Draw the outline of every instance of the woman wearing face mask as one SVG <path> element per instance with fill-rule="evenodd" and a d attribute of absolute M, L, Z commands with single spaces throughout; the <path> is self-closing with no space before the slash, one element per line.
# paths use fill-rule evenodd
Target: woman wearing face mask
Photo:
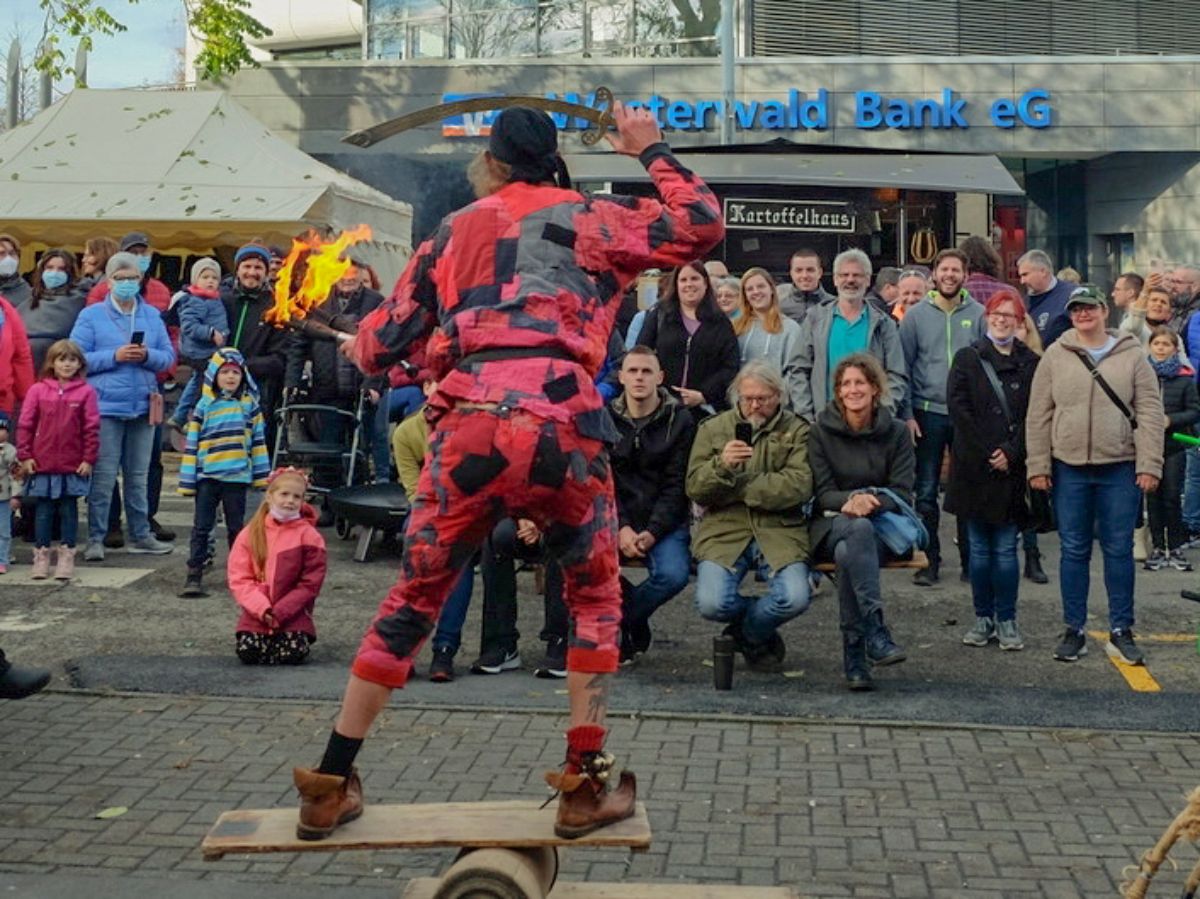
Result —
<path fill-rule="evenodd" d="M 31 295 L 28 301 L 18 306 L 17 310 L 26 327 L 33 356 L 35 370 L 41 370 L 47 351 L 52 344 L 68 336 L 85 302 L 86 291 L 82 290 L 77 280 L 75 261 L 72 254 L 62 249 L 52 249 L 43 254 L 33 273 Z"/>
<path fill-rule="evenodd" d="M 117 252 L 106 266 L 107 295 L 103 302 L 82 310 L 69 337 L 85 354 L 89 382 L 97 392 L 101 417 L 100 455 L 94 470 L 88 501 L 88 539 L 85 561 L 102 561 L 114 483 L 120 468 L 125 486 L 125 502 L 131 538 L 128 552 L 157 554 L 170 553 L 172 546 L 155 539 L 149 530 L 147 482 L 154 432 L 162 409 L 150 399 L 158 396 L 156 374 L 174 365 L 174 351 L 158 311 L 146 303 L 140 295 L 141 275 L 135 255 Z"/>
<path fill-rule="evenodd" d="M 995 291 L 986 306 L 986 336 L 958 353 L 951 366 L 947 388 L 947 402 L 954 429 L 951 472 L 944 509 L 965 520 L 969 546 L 969 571 L 976 623 L 961 640 L 966 646 L 985 647 L 995 639 L 1002 650 L 1021 650 L 1024 644 L 1015 619 L 1020 574 L 1016 535 L 1027 523 L 1025 460 L 1025 416 L 1038 356 L 1016 338 L 1017 325 L 1027 315 L 1022 301 L 1012 288 L 1005 286 Z"/>
<path fill-rule="evenodd" d="M 657 351 L 665 376 L 665 385 L 697 418 L 728 407 L 727 391 L 740 367 L 740 352 L 732 324 L 716 304 L 709 278 L 701 262 L 697 261 L 679 267 L 670 273 L 665 290 L 654 312 L 647 315 L 638 342 Z"/>
<path fill-rule="evenodd" d="M 31 294 L 31 287 L 21 276 L 19 272 L 21 251 L 20 244 L 15 238 L 7 234 L 0 234 L 0 296 L 16 307 L 27 301 Z"/>
<path fill-rule="evenodd" d="M 774 280 L 764 268 L 755 267 L 746 271 L 741 279 L 739 303 L 740 313 L 734 321 L 734 330 L 737 336 L 743 365 L 755 359 L 762 359 L 772 364 L 783 376 L 788 386 L 787 406 L 794 411 L 797 407 L 800 384 L 798 380 L 799 350 L 802 329 L 794 320 L 781 314 Z"/>

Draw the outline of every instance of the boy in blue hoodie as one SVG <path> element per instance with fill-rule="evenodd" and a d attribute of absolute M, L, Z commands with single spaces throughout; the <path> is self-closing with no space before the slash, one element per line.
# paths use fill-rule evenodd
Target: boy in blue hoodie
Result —
<path fill-rule="evenodd" d="M 202 258 L 192 265 L 191 283 L 181 294 L 177 302 L 180 327 L 180 359 L 193 371 L 167 424 L 178 431 L 186 430 L 188 418 L 200 395 L 206 367 L 211 356 L 228 342 L 229 328 L 225 306 L 220 299 L 219 289 L 221 273 L 219 264 L 213 258 Z"/>
<path fill-rule="evenodd" d="M 181 462 L 179 493 L 197 498 L 187 566 L 187 579 L 180 597 L 198 597 L 207 595 L 202 583 L 202 575 L 218 506 L 224 507 L 228 544 L 232 545 L 243 524 L 248 489 L 265 487 L 270 468 L 265 438 L 265 426 L 256 385 L 246 368 L 244 357 L 235 349 L 221 349 L 213 354 L 204 372 L 202 394 L 188 423 L 185 448 Z"/>

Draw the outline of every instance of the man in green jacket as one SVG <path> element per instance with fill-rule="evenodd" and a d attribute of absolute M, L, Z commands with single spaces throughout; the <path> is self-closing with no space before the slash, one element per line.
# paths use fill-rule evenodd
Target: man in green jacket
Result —
<path fill-rule="evenodd" d="M 807 559 L 809 546 L 803 505 L 812 497 L 812 476 L 807 460 L 808 424 L 781 406 L 787 389 L 780 372 L 769 363 L 758 359 L 745 365 L 733 382 L 730 394 L 737 399 L 732 409 L 701 423 L 690 457 L 687 478 L 687 495 L 706 509 L 694 535 L 693 553 L 697 560 L 696 604 L 703 618 L 729 623 L 724 632 L 733 637 L 752 671 L 781 672 L 786 649 L 777 628 L 806 610 L 810 601 Z M 752 567 L 767 576 L 767 594 L 757 597 L 742 595 L 738 586 Z"/>

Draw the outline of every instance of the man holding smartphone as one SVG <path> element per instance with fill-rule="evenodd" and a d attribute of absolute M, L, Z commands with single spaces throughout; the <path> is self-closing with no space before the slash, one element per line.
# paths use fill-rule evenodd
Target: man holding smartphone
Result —
<path fill-rule="evenodd" d="M 704 421 L 700 426 L 691 452 L 687 477 L 687 495 L 705 509 L 694 536 L 693 553 L 697 560 L 696 604 L 703 618 L 727 623 L 724 633 L 732 637 L 752 671 L 781 673 L 786 649 L 778 627 L 806 611 L 810 600 L 807 559 L 809 550 L 804 504 L 812 497 L 812 477 L 807 458 L 808 426 L 804 420 L 782 407 L 787 388 L 782 375 L 771 363 L 759 359 L 745 364 L 731 387 L 738 400 L 734 408 Z M 740 591 L 740 583 L 752 568 L 766 575 L 767 595 L 749 597 Z"/>

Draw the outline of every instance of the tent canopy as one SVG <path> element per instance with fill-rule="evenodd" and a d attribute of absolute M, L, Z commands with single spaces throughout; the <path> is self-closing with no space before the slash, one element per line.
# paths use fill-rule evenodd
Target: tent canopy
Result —
<path fill-rule="evenodd" d="M 9 232 L 24 242 L 77 247 L 96 235 L 118 236 L 133 229 L 148 232 L 158 247 L 201 249 L 239 244 L 254 237 L 285 245 L 310 227 L 342 229 L 362 223 L 372 226 L 377 250 L 410 252 L 412 207 L 323 164 L 273 134 L 221 91 L 158 91 L 77 89 L 21 126 L 0 135 L 0 232 Z"/>
<path fill-rule="evenodd" d="M 804 186 L 889 187 L 921 190 L 1018 195 L 1024 193 L 996 156 L 892 153 L 868 154 L 842 153 L 819 154 L 783 153 L 776 154 L 694 153 L 680 150 L 675 153 L 682 162 L 711 184 L 732 183 L 763 183 Z M 572 177 L 576 182 L 628 182 L 649 181 L 649 175 L 635 159 L 611 153 L 580 153 L 563 156 Z"/>

